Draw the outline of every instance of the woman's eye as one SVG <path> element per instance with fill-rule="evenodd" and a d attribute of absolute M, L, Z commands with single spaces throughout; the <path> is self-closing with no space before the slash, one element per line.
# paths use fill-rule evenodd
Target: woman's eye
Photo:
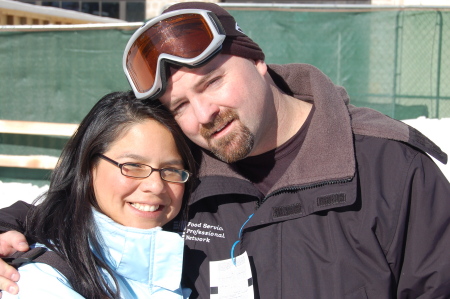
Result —
<path fill-rule="evenodd" d="M 145 167 L 144 165 L 137 163 L 126 163 L 127 168 L 128 167 L 135 168 L 141 168 Z"/>

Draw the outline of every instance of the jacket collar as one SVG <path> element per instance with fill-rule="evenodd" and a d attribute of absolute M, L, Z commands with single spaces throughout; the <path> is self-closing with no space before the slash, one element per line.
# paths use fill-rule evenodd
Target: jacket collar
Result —
<path fill-rule="evenodd" d="M 120 282 L 124 278 L 134 280 L 152 286 L 156 286 L 173 291 L 179 288 L 181 279 L 183 255 L 184 241 L 182 237 L 176 233 L 165 231 L 158 227 L 151 229 L 140 229 L 122 226 L 103 214 L 93 209 L 94 218 L 97 225 L 97 231 L 99 238 L 102 252 L 97 254 L 104 258 L 107 263 L 118 276 Z"/>
<path fill-rule="evenodd" d="M 299 99 L 314 102 L 317 108 L 321 104 L 326 108 L 340 105 L 339 101 L 343 100 L 350 117 L 350 123 L 353 133 L 369 136 L 400 141 L 408 144 L 432 156 L 442 163 L 446 164 L 448 159 L 447 154 L 443 152 L 440 148 L 420 132 L 400 121 L 391 118 L 375 110 L 363 107 L 356 107 L 350 104 L 348 95 L 343 87 L 334 85 L 326 75 L 316 68 L 310 65 L 304 64 L 289 64 L 285 65 L 270 65 L 271 76 L 279 87 L 289 94 Z M 334 98 L 332 93 L 328 93 L 334 90 L 339 94 L 339 97 Z"/>
<path fill-rule="evenodd" d="M 349 96 L 343 87 L 334 85 L 330 79 L 318 69 L 308 64 L 289 64 L 285 65 L 269 65 L 269 72 L 276 85 L 286 93 L 300 100 L 315 104 L 315 111 L 304 142 L 295 160 L 269 193 L 290 186 L 311 186 L 352 180 L 356 172 L 356 167 L 353 140 L 353 134 L 358 134 L 395 140 L 407 143 L 431 155 L 443 163 L 447 162 L 447 155 L 443 152 L 432 142 L 418 131 L 401 122 L 380 113 L 372 109 L 355 107 L 349 104 Z M 220 161 L 203 149 L 200 170 L 200 179 L 206 179 L 212 177 L 222 177 L 235 178 L 238 182 L 246 181 L 248 186 L 244 186 L 239 189 L 229 181 L 221 185 L 201 184 L 194 194 L 194 201 L 204 196 L 213 195 L 219 193 L 239 193 L 251 188 L 251 183 L 234 171 L 232 166 Z"/>
<path fill-rule="evenodd" d="M 304 143 L 297 157 L 277 184 L 273 187 L 272 191 L 288 185 L 308 185 L 328 181 L 335 181 L 352 178 L 355 173 L 355 162 L 350 117 L 345 103 L 348 99 L 346 92 L 342 88 L 338 88 L 320 71 L 316 68 L 308 65 L 300 65 L 278 66 L 270 65 L 270 72 L 276 84 L 282 88 L 290 95 L 302 100 L 314 103 L 315 111 Z M 223 176 L 243 179 L 228 165 L 218 160 L 204 150 L 200 170 L 200 177 L 211 176 Z"/>

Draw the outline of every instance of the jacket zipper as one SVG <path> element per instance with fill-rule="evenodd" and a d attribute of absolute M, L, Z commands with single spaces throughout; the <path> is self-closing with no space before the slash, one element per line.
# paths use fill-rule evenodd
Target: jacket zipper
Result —
<path fill-rule="evenodd" d="M 257 209 L 270 197 L 283 193 L 299 191 L 303 191 L 308 189 L 312 189 L 322 187 L 328 185 L 332 185 L 337 184 L 346 183 L 350 182 L 353 178 L 354 177 L 344 178 L 346 179 L 328 181 L 297 187 L 286 187 L 275 191 L 269 194 L 262 199 L 258 200 L 256 209 Z"/>

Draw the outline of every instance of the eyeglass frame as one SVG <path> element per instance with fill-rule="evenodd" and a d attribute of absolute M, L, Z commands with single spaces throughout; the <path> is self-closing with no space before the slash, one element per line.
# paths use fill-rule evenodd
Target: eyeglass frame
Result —
<path fill-rule="evenodd" d="M 192 174 L 188 171 L 184 169 L 168 168 L 162 168 L 158 169 L 146 164 L 130 162 L 120 163 L 102 154 L 98 154 L 96 155 L 108 162 L 116 166 L 120 169 L 120 172 L 123 176 L 131 178 L 136 178 L 141 179 L 149 177 L 154 171 L 159 172 L 160 178 L 164 181 L 174 183 L 186 183 L 189 179 Z M 150 172 L 147 176 L 143 177 L 139 177 L 127 175 L 123 173 L 123 166 L 128 164 L 141 165 L 146 166 L 150 168 Z M 171 181 L 164 178 L 162 176 L 161 171 L 164 170 L 173 170 L 182 171 L 186 173 L 187 173 L 187 177 L 185 181 Z"/>

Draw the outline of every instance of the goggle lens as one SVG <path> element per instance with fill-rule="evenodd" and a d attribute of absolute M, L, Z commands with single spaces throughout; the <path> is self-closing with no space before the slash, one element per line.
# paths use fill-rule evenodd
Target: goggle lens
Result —
<path fill-rule="evenodd" d="M 210 45 L 214 37 L 209 26 L 202 15 L 196 14 L 184 14 L 167 18 L 153 25 L 141 34 L 132 45 L 129 50 L 126 61 L 126 66 L 137 90 L 142 93 L 146 92 L 151 89 L 154 83 L 157 70 L 158 58 L 162 53 L 188 59 L 197 57 Z"/>

